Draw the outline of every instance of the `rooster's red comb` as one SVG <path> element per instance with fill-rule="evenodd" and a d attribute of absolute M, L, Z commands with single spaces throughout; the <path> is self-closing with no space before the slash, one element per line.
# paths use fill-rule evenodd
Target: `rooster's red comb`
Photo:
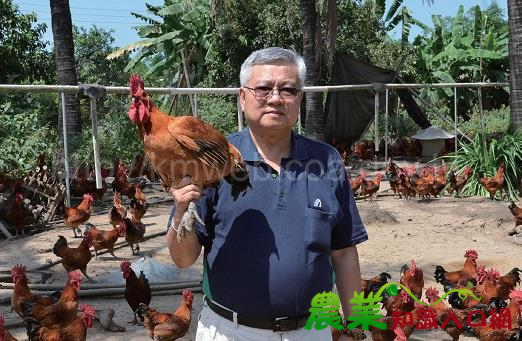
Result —
<path fill-rule="evenodd" d="M 26 267 L 24 265 L 18 264 L 11 269 L 11 274 L 13 275 L 18 274 L 16 275 L 25 274 L 26 272 Z"/>
<path fill-rule="evenodd" d="M 478 257 L 478 253 L 477 251 L 473 249 L 470 249 L 466 251 L 464 257 L 466 258 L 470 258 L 477 259 Z"/>
<path fill-rule="evenodd" d="M 88 193 L 85 193 L 83 196 L 83 198 L 89 200 L 90 202 L 94 202 L 94 196 L 93 198 L 92 194 Z"/>
<path fill-rule="evenodd" d="M 509 298 L 512 299 L 521 299 L 522 301 L 522 290 L 512 290 L 509 294 Z"/>
<path fill-rule="evenodd" d="M 136 97 L 142 97 L 144 92 L 144 83 L 141 77 L 137 74 L 134 74 L 130 76 L 130 88 L 131 96 Z"/>
<path fill-rule="evenodd" d="M 69 272 L 69 280 L 72 281 L 77 282 L 81 282 L 83 278 L 82 274 L 80 272 L 76 271 L 71 271 L 73 272 Z"/>
<path fill-rule="evenodd" d="M 131 268 L 131 264 L 130 261 L 126 260 L 125 260 L 120 263 L 120 268 L 122 271 L 126 271 L 130 266 Z"/>
<path fill-rule="evenodd" d="M 93 306 L 89 304 L 82 304 L 81 306 L 80 304 L 79 310 L 89 316 L 94 317 L 95 313 L 95 310 Z"/>
<path fill-rule="evenodd" d="M 429 287 L 426 291 L 425 293 L 426 297 L 432 297 L 436 295 L 437 295 L 438 297 L 439 293 L 438 289 L 437 289 L 433 287 Z"/>

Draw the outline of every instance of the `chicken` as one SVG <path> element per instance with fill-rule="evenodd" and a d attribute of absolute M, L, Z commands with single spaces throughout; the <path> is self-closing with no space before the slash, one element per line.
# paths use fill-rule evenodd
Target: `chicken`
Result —
<path fill-rule="evenodd" d="M 98 200 L 102 199 L 108 187 L 104 179 L 102 179 L 102 188 L 98 189 L 96 185 L 96 180 L 93 178 L 88 178 L 86 172 L 77 172 L 76 178 L 72 179 L 70 187 L 71 194 L 75 196 L 82 196 L 86 193 L 91 193 L 94 199 Z"/>
<path fill-rule="evenodd" d="M 386 326 L 384 330 L 376 327 L 372 325 L 369 326 L 369 330 L 371 333 L 371 341 L 406 341 L 413 331 L 411 327 L 409 333 L 406 334 L 405 331 L 398 326 L 394 330 L 393 326 L 395 322 L 394 318 L 390 316 L 386 316 L 377 320 L 386 324 Z"/>
<path fill-rule="evenodd" d="M 54 254 L 62 259 L 62 264 L 66 271 L 69 272 L 76 270 L 80 270 L 85 277 L 89 278 L 86 272 L 87 265 L 92 258 L 92 255 L 89 248 L 93 245 L 93 239 L 90 233 L 86 233 L 80 245 L 76 248 L 69 248 L 66 238 L 62 236 L 58 236 L 58 241 L 54 245 L 52 250 Z"/>
<path fill-rule="evenodd" d="M 7 210 L 5 218 L 8 224 L 14 226 L 16 230 L 16 235 L 17 237 L 20 230 L 21 231 L 22 238 L 25 234 L 24 229 L 26 217 L 27 216 L 25 212 L 24 205 L 24 197 L 22 193 L 15 193 L 15 199 Z"/>
<path fill-rule="evenodd" d="M 467 318 L 468 312 L 451 308 L 442 301 L 435 304 L 434 303 L 438 301 L 440 298 L 438 290 L 432 287 L 431 287 L 426 290 L 426 298 L 430 304 L 434 304 L 431 308 L 435 311 L 437 324 L 442 328 L 442 324 L 448 319 L 449 315 L 448 310 L 458 319 L 462 326 Z M 451 336 L 453 341 L 457 341 L 459 337 L 463 330 L 459 327 L 457 323 L 450 319 L 443 329 Z"/>
<path fill-rule="evenodd" d="M 22 311 L 23 315 L 39 321 L 40 325 L 50 328 L 63 328 L 70 324 L 77 317 L 78 301 L 78 293 L 80 289 L 80 285 L 82 278 L 81 273 L 74 271 L 68 274 L 69 278 L 58 301 L 54 304 L 45 306 L 31 301 L 25 302 L 22 307 Z"/>
<path fill-rule="evenodd" d="M 121 194 L 118 192 L 114 192 L 113 203 L 113 205 L 108 215 L 110 224 L 115 228 L 127 217 L 127 210 L 123 204 L 122 205 L 122 201 Z"/>
<path fill-rule="evenodd" d="M 129 172 L 129 177 L 133 178 L 140 177 L 146 177 L 152 182 L 156 181 L 157 176 L 153 169 L 147 161 L 144 154 L 141 153 L 136 155 L 134 162 Z"/>
<path fill-rule="evenodd" d="M 511 202 L 511 203 L 508 208 L 510 208 L 509 209 L 515 218 L 515 227 L 522 225 L 522 208 L 518 207 L 514 202 Z"/>
<path fill-rule="evenodd" d="M 125 222 L 121 221 L 118 228 L 114 228 L 111 230 L 102 230 L 95 227 L 94 225 L 90 224 L 87 227 L 87 233 L 91 234 L 92 240 L 92 244 L 94 248 L 95 252 L 95 259 L 98 259 L 97 251 L 100 250 L 107 249 L 112 256 L 117 259 L 119 258 L 114 254 L 114 245 L 118 238 L 125 236 L 126 228 Z"/>
<path fill-rule="evenodd" d="M 495 196 L 497 191 L 502 190 L 504 183 L 505 164 L 501 163 L 495 175 L 491 178 L 483 177 L 479 178 L 479 182 L 486 190 L 490 194 L 490 198 L 495 201 Z"/>
<path fill-rule="evenodd" d="M 379 172 L 377 174 L 374 180 L 367 180 L 363 179 L 360 186 L 360 192 L 362 196 L 366 196 L 367 195 L 372 200 L 374 193 L 376 198 L 377 196 L 377 192 L 379 189 L 382 176 Z"/>
<path fill-rule="evenodd" d="M 515 267 L 511 270 L 505 275 L 501 276 L 496 283 L 497 292 L 496 293 L 496 297 L 503 300 L 507 300 L 511 291 L 515 289 L 515 288 L 521 281 L 520 274 L 521 270 Z"/>
<path fill-rule="evenodd" d="M 495 341 L 520 340 L 519 336 L 514 338 L 516 334 L 520 332 L 519 329 L 520 327 L 519 320 L 521 316 L 522 308 L 522 291 L 516 290 L 518 291 L 512 291 L 509 296 L 510 300 L 509 304 L 507 306 L 512 324 L 512 328 L 494 328 L 490 325 L 473 327 L 468 327 L 466 328 L 470 333 L 481 341 Z"/>
<path fill-rule="evenodd" d="M 388 282 L 388 279 L 391 279 L 391 275 L 385 272 L 383 272 L 376 276 L 369 279 L 361 279 L 361 291 L 364 292 L 364 297 L 368 297 L 371 292 L 375 293 L 383 286 Z"/>
<path fill-rule="evenodd" d="M 149 206 L 149 205 L 144 195 L 141 190 L 142 189 L 137 188 L 136 190 L 135 199 L 130 200 L 130 205 L 132 213 L 132 214 L 136 216 L 136 218 L 141 220 L 145 214 Z"/>
<path fill-rule="evenodd" d="M 81 237 L 81 231 L 78 226 L 86 222 L 90 219 L 92 202 L 93 204 L 94 200 L 92 195 L 88 193 L 84 194 L 82 202 L 76 207 L 65 207 L 64 220 L 64 224 L 72 228 L 74 232 L 74 238 Z M 80 232 L 80 236 L 76 235 L 78 230 Z"/>
<path fill-rule="evenodd" d="M 461 270 L 454 271 L 450 272 L 446 271 L 441 265 L 437 265 L 434 273 L 434 277 L 437 283 L 445 284 L 447 282 L 463 286 L 467 286 L 469 281 L 477 283 L 474 281 L 476 274 L 478 253 L 475 249 L 470 249 L 465 252 L 464 256 L 466 260 L 465 261 Z"/>
<path fill-rule="evenodd" d="M 144 321 L 144 325 L 151 339 L 162 341 L 168 341 L 175 340 L 182 337 L 187 333 L 190 323 L 193 298 L 193 293 L 189 290 L 184 290 L 182 295 L 183 297 L 179 306 L 174 313 L 162 313 L 148 307 L 146 304 L 140 303 L 138 309 L 138 314 L 142 314 Z"/>
<path fill-rule="evenodd" d="M 14 285 L 13 293 L 11 299 L 11 307 L 19 316 L 23 318 L 22 307 L 24 303 L 28 301 L 32 301 L 44 306 L 53 304 L 57 302 L 62 292 L 56 291 L 48 296 L 39 296 L 32 294 L 28 286 L 28 280 L 26 274 L 26 267 L 21 265 L 16 265 L 11 269 L 11 273 Z"/>
<path fill-rule="evenodd" d="M 4 315 L 0 314 L 0 341 L 18 341 L 18 339 L 14 338 L 5 327 L 5 319 Z"/>
<path fill-rule="evenodd" d="M 448 180 L 449 184 L 448 191 L 449 194 L 452 194 L 452 192 L 455 192 L 455 197 L 461 196 L 460 195 L 460 193 L 465 185 L 469 179 L 473 171 L 470 167 L 465 167 L 461 175 L 460 176 L 456 176 L 454 172 L 450 171 L 448 175 Z"/>
<path fill-rule="evenodd" d="M 135 324 L 139 323 L 137 317 L 143 322 L 143 316 L 136 314 L 140 303 L 149 305 L 151 300 L 151 289 L 148 281 L 142 270 L 138 278 L 131 267 L 131 263 L 128 261 L 121 261 L 120 267 L 123 277 L 126 282 L 126 286 L 124 294 L 126 300 L 133 312 L 134 318 L 130 323 Z"/>
<path fill-rule="evenodd" d="M 433 184 L 431 188 L 430 194 L 434 196 L 435 197 L 439 195 L 446 186 L 447 185 L 447 181 L 445 173 L 445 167 L 440 167 L 438 170 L 437 176 L 436 176 Z"/>
<path fill-rule="evenodd" d="M 415 260 L 411 260 L 411 266 L 404 265 L 401 269 L 402 275 L 399 282 L 410 290 L 412 294 L 420 300 L 422 295 L 422 291 L 424 286 L 424 281 L 423 272 L 421 268 L 417 266 Z"/>
<path fill-rule="evenodd" d="M 353 194 L 355 195 L 357 191 L 358 191 L 363 180 L 366 175 L 366 173 L 365 171 L 361 171 L 360 173 L 355 179 L 351 180 L 351 186 Z"/>
<path fill-rule="evenodd" d="M 139 135 L 143 142 L 145 151 L 147 156 L 166 189 L 174 189 L 191 183 L 202 187 L 216 185 L 222 178 L 231 183 L 231 194 L 236 200 L 240 193 L 244 193 L 250 185 L 246 165 L 238 149 L 227 141 L 225 137 L 215 128 L 196 117 L 190 116 L 169 117 L 154 106 L 150 97 L 145 93 L 143 80 L 137 75 L 131 75 L 130 84 L 132 100 L 128 114 L 131 121 L 138 126 Z M 195 219 L 204 225 L 196 210 L 195 203 L 191 201 L 178 227 L 178 241 L 193 230 L 193 226 Z"/>
<path fill-rule="evenodd" d="M 135 197 L 136 190 L 139 186 L 141 189 L 145 187 L 145 182 L 144 180 L 135 184 L 129 182 L 127 177 L 125 165 L 121 161 L 118 167 L 118 172 L 112 184 L 113 190 L 122 194 L 126 196 L 130 199 L 134 199 Z"/>
<path fill-rule="evenodd" d="M 401 174 L 404 175 L 404 170 L 396 165 L 390 157 L 385 167 L 385 176 L 387 180 L 388 180 L 390 184 L 390 188 L 394 191 L 394 195 L 399 195 L 399 198 L 401 198 L 401 193 L 398 189 L 400 185 L 400 179 L 399 177 Z"/>
<path fill-rule="evenodd" d="M 426 202 L 428 196 L 433 190 L 433 186 L 435 182 L 435 177 L 432 170 L 425 167 L 422 171 L 422 175 L 414 174 L 410 177 L 410 183 L 415 192 Z"/>
<path fill-rule="evenodd" d="M 484 304 L 488 304 L 493 300 L 499 298 L 499 292 L 497 284 L 501 274 L 495 269 L 490 269 L 489 271 L 485 271 L 482 267 L 478 267 L 476 279 L 477 285 L 470 290 L 475 296 L 481 300 L 478 300 L 470 296 L 464 299 L 464 300 L 460 298 L 457 292 L 451 293 L 448 297 L 448 301 L 454 308 L 461 309 L 468 309 L 473 307 L 480 303 Z M 462 289 L 466 287 L 449 284 L 445 286 L 445 290 L 450 289 Z"/>
<path fill-rule="evenodd" d="M 39 321 L 28 319 L 26 327 L 29 341 L 85 341 L 86 339 L 87 329 L 91 328 L 94 324 L 95 310 L 91 305 L 86 304 L 79 306 L 80 313 L 71 323 L 64 327 L 58 328 L 51 328 L 43 326 Z"/>
<path fill-rule="evenodd" d="M 397 296 L 390 296 L 385 289 L 382 293 L 383 300 L 382 301 L 383 306 L 387 313 L 386 316 L 391 316 L 395 310 L 400 310 L 404 312 L 408 312 L 414 310 L 414 301 L 412 297 L 404 290 L 400 289 Z"/>
<path fill-rule="evenodd" d="M 133 255 L 138 254 L 140 250 L 138 242 L 142 241 L 146 230 L 145 226 L 140 219 L 133 214 L 130 219 L 126 217 L 125 222 L 126 228 L 125 239 L 128 243 L 131 249 Z M 134 248 L 134 244 L 136 244 L 136 249 Z"/>

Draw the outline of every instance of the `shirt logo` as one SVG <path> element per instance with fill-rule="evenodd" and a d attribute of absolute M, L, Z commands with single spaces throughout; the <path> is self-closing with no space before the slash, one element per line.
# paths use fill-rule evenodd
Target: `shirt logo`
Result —
<path fill-rule="evenodd" d="M 313 207 L 320 208 L 322 207 L 322 203 L 320 199 L 316 199 L 314 202 Z"/>

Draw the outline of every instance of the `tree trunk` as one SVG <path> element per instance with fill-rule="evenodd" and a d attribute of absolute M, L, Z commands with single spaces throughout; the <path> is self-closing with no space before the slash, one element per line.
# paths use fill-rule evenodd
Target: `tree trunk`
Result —
<path fill-rule="evenodd" d="M 63 85 L 78 85 L 75 63 L 73 35 L 72 30 L 72 23 L 69 5 L 69 0 L 50 0 L 52 27 L 55 54 L 56 58 L 56 68 L 58 84 Z M 71 136 L 78 135 L 82 131 L 80 108 L 79 101 L 76 95 L 67 93 L 65 101 L 67 129 L 67 133 Z M 58 124 L 60 132 L 63 132 L 62 119 L 62 110 L 60 110 Z"/>
<path fill-rule="evenodd" d="M 510 77 L 510 99 L 511 121 L 512 126 L 516 128 L 522 128 L 522 2 L 519 0 L 508 0 L 508 17 L 510 37 L 509 42 Z"/>
<path fill-rule="evenodd" d="M 305 85 L 310 86 L 320 85 L 318 61 L 316 57 L 317 20 L 317 15 L 315 5 L 315 0 L 300 0 L 301 20 L 303 35 L 303 55 L 307 69 Z M 307 93 L 305 99 L 306 106 L 305 127 L 305 131 L 308 137 L 323 141 L 325 136 L 324 131 L 324 120 L 323 107 L 321 97 L 321 93 Z"/>

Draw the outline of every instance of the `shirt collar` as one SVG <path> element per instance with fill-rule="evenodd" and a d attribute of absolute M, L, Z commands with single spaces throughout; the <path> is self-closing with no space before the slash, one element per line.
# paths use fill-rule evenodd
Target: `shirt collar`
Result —
<path fill-rule="evenodd" d="M 242 156 L 245 161 L 262 161 L 263 159 L 261 155 L 258 151 L 253 141 L 248 128 L 246 128 L 241 131 L 241 135 L 239 140 L 239 144 L 238 148 Z M 308 159 L 308 154 L 303 137 L 296 133 L 292 131 L 292 148 L 289 159 L 304 160 Z"/>

